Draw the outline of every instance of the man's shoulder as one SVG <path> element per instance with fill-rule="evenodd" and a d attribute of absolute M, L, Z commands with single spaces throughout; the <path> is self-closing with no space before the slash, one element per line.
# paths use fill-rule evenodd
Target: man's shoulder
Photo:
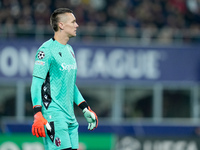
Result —
<path fill-rule="evenodd" d="M 38 49 L 36 55 L 41 54 L 43 54 L 46 58 L 47 56 L 50 57 L 51 56 L 52 46 L 53 41 L 54 40 L 50 39 L 49 40 L 43 43 Z"/>
<path fill-rule="evenodd" d="M 53 41 L 54 40 L 50 39 L 48 40 L 41 45 L 40 48 L 48 49 L 52 48 Z"/>
<path fill-rule="evenodd" d="M 37 53 L 41 51 L 45 53 L 49 53 L 50 54 L 54 46 L 53 45 L 53 41 L 54 40 L 50 39 L 49 40 L 43 43 L 38 49 Z"/>
<path fill-rule="evenodd" d="M 74 53 L 74 51 L 71 45 L 67 44 L 67 48 Z"/>
<path fill-rule="evenodd" d="M 71 45 L 69 44 L 67 44 L 67 47 L 71 49 L 73 49 Z"/>

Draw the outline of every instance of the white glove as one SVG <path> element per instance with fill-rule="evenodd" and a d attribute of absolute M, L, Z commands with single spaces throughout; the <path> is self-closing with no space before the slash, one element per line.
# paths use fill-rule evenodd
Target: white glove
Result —
<path fill-rule="evenodd" d="M 89 106 L 88 108 L 84 108 L 83 111 L 84 116 L 86 119 L 88 123 L 88 130 L 95 130 L 93 129 L 97 128 L 98 124 L 98 119 L 96 113 L 91 110 Z"/>

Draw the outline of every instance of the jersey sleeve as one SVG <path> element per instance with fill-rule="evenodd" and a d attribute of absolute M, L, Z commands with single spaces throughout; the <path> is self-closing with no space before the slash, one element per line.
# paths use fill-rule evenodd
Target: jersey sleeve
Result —
<path fill-rule="evenodd" d="M 51 62 L 51 59 L 50 50 L 46 49 L 48 48 L 42 47 L 40 48 L 39 48 L 36 54 L 35 58 L 35 62 L 33 72 L 33 76 L 38 77 L 40 78 L 45 79 L 47 74 L 48 73 Z"/>
<path fill-rule="evenodd" d="M 33 106 L 40 105 L 41 107 L 42 103 L 41 88 L 43 83 L 44 83 L 45 80 L 40 78 L 36 77 L 33 76 L 32 80 L 31 89 L 31 97 Z"/>
<path fill-rule="evenodd" d="M 76 85 L 75 84 L 74 97 L 74 101 L 76 105 L 78 105 L 84 101 L 85 101 L 82 95 Z"/>

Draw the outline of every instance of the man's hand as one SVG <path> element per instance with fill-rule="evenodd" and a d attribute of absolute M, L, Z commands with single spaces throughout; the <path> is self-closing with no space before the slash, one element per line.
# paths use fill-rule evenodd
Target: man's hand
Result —
<path fill-rule="evenodd" d="M 97 129 L 98 123 L 98 118 L 95 112 L 92 111 L 88 105 L 88 109 L 87 107 L 83 109 L 84 116 L 86 119 L 88 123 L 88 130 L 92 130 L 91 131 L 95 129 L 96 127 Z"/>
<path fill-rule="evenodd" d="M 34 116 L 34 122 L 32 126 L 32 134 L 37 137 L 46 137 L 44 126 L 45 125 L 49 126 L 48 125 L 48 122 L 47 121 L 43 116 L 41 112 L 37 112 Z"/>

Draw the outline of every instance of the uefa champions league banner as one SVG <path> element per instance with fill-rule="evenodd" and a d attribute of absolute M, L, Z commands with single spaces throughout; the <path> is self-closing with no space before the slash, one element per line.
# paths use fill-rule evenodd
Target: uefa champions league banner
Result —
<path fill-rule="evenodd" d="M 79 44 L 73 43 L 75 44 L 71 44 L 75 52 L 77 62 L 78 66 L 78 70 L 77 79 L 80 81 L 131 81 L 139 82 L 144 81 L 183 81 L 194 82 L 199 81 L 200 73 L 200 52 L 198 47 L 147 47 L 125 46 L 111 45 L 99 44 L 97 45 L 93 44 L 89 45 Z M 42 43 L 43 42 L 35 42 L 27 40 L 23 41 L 0 41 L 0 80 L 17 80 L 21 79 L 25 80 L 29 80 L 31 79 L 34 63 L 34 58 L 37 50 Z"/>
<path fill-rule="evenodd" d="M 111 81 L 109 80 L 132 81 L 198 81 L 200 76 L 199 72 L 200 70 L 200 52 L 197 47 L 181 47 L 177 48 L 171 47 L 145 47 L 123 46 L 108 46 L 103 44 L 101 45 L 89 45 L 85 46 L 81 45 L 73 46 L 77 50 L 76 57 L 78 61 L 78 77 L 81 79 L 96 80 L 104 80 Z"/>
<path fill-rule="evenodd" d="M 198 150 L 200 149 L 199 138 L 197 137 L 157 137 L 152 136 L 148 137 L 135 137 L 128 135 L 130 136 L 124 136 L 118 137 L 118 142 L 117 140 L 115 150 L 155 150 Z"/>

